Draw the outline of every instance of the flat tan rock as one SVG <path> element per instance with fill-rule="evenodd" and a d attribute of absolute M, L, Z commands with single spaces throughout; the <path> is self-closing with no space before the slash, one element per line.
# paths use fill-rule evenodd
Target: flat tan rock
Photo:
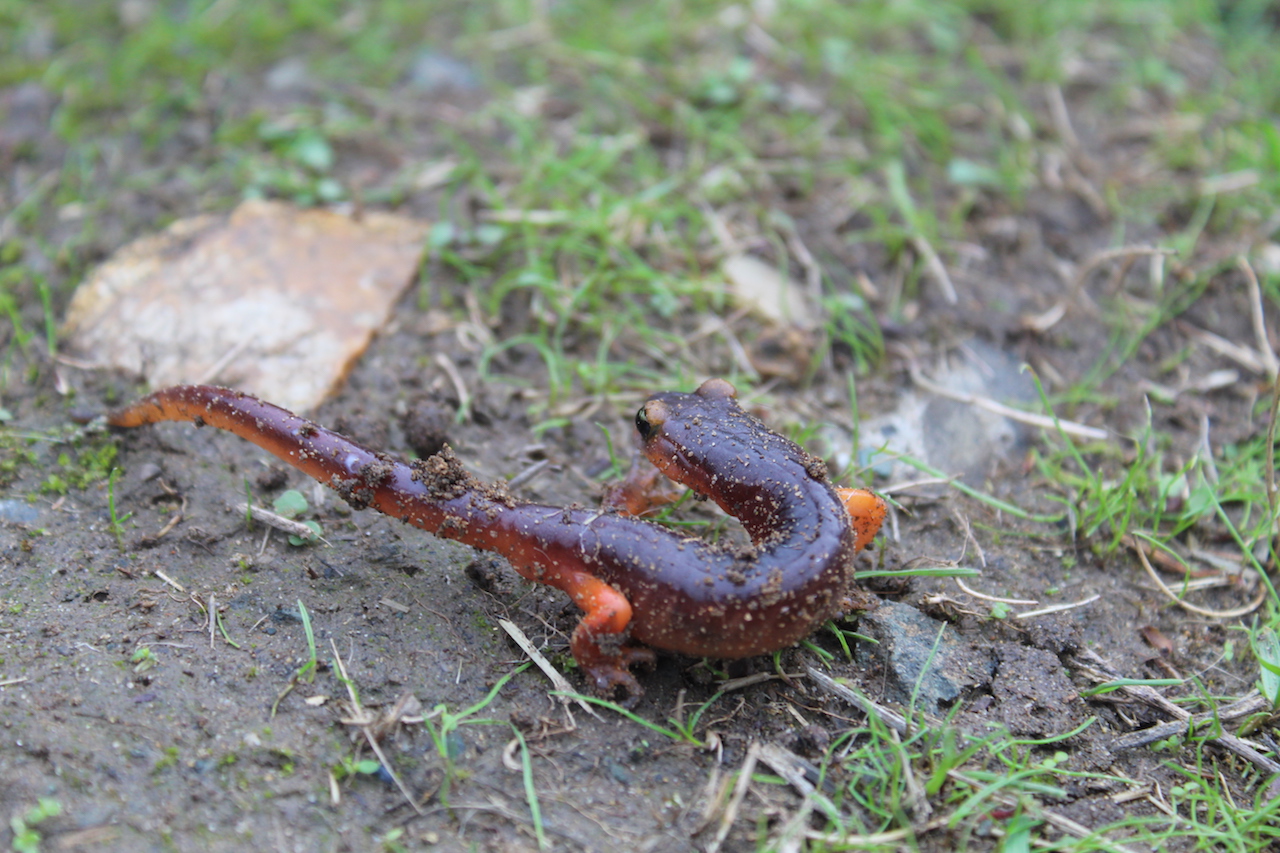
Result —
<path fill-rule="evenodd" d="M 429 223 L 385 213 L 367 212 L 359 219 L 325 210 L 301 210 L 279 202 L 247 201 L 227 216 L 200 216 L 176 222 L 162 233 L 133 241 L 93 272 L 74 294 L 63 331 L 76 354 L 100 366 L 125 369 L 143 375 L 153 388 L 174 384 L 214 382 L 244 390 L 296 411 L 310 410 L 336 389 L 375 333 L 387 322 L 396 302 L 416 276 Z"/>
<path fill-rule="evenodd" d="M 760 318 L 777 325 L 791 325 L 809 331 L 819 325 L 814 311 L 801 287 L 782 271 L 752 255 L 739 253 L 727 257 L 722 264 L 722 271 L 730 285 L 730 293 L 738 304 L 749 309 Z"/>

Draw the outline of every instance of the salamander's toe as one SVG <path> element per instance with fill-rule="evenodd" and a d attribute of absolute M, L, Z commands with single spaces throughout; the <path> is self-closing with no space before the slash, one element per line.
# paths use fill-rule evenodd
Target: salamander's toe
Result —
<path fill-rule="evenodd" d="M 625 668 L 610 663 L 597 665 L 588 669 L 588 674 L 593 680 L 597 694 L 606 699 L 615 699 L 623 707 L 629 709 L 634 707 L 643 695 L 643 689 L 635 677 Z"/>
<path fill-rule="evenodd" d="M 641 666 L 651 672 L 656 667 L 656 656 L 653 650 L 645 646 L 631 645 L 623 648 L 620 654 L 620 660 L 627 669 L 637 666 Z"/>

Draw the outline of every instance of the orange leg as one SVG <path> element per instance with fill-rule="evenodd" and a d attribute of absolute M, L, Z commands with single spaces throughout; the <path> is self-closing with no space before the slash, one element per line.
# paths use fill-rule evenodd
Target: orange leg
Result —
<path fill-rule="evenodd" d="M 884 521 L 887 512 L 884 500 L 879 496 L 868 490 L 836 487 L 837 491 L 848 510 L 856 536 L 856 549 L 860 551 L 868 545 L 880 529 Z"/>
<path fill-rule="evenodd" d="M 623 481 L 605 486 L 602 504 L 606 509 L 614 509 L 626 515 L 640 517 L 648 515 L 668 504 L 675 502 L 682 495 L 682 490 L 674 487 L 670 480 L 641 454 L 637 453 L 629 471 Z"/>
<path fill-rule="evenodd" d="M 541 580 L 565 591 L 585 613 L 571 637 L 571 650 L 576 661 L 591 678 L 601 695 L 609 696 L 620 689 L 623 695 L 622 706 L 631 708 L 644 692 L 628 668 L 637 664 L 651 665 L 654 661 L 654 653 L 646 647 L 628 645 L 625 640 L 632 613 L 632 607 L 623 594 L 605 582 L 585 572 L 569 570 Z"/>

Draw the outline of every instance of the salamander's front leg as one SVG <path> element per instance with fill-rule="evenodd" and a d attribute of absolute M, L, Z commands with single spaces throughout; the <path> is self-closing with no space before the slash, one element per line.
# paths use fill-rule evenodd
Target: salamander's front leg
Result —
<path fill-rule="evenodd" d="M 618 511 L 625 515 L 640 517 L 650 515 L 664 507 L 675 502 L 681 497 L 683 489 L 679 489 L 655 466 L 638 452 L 624 480 L 605 486 L 601 502 L 604 508 Z"/>
<path fill-rule="evenodd" d="M 543 578 L 544 581 L 565 591 L 585 613 L 571 637 L 571 650 L 576 661 L 591 678 L 597 691 L 606 697 L 621 689 L 623 707 L 634 707 L 644 692 L 630 671 L 630 667 L 639 664 L 653 665 L 655 655 L 648 648 L 628 644 L 626 637 L 632 614 L 631 605 L 622 593 L 603 581 L 583 571 L 560 571 L 554 578 Z"/>

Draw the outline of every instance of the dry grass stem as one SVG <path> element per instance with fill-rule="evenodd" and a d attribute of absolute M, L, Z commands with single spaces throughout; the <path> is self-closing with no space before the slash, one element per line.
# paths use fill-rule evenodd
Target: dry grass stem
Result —
<path fill-rule="evenodd" d="M 912 236 L 911 243 L 924 259 L 926 268 L 931 276 L 939 286 L 946 301 L 950 304 L 954 305 L 958 303 L 958 296 L 953 283 L 942 261 L 928 240 L 918 234 Z"/>
<path fill-rule="evenodd" d="M 760 755 L 760 745 L 753 741 L 749 746 L 746 756 L 739 770 L 732 794 L 723 814 L 715 836 L 706 848 L 706 853 L 717 853 L 727 837 L 751 783 L 751 778 Z"/>
<path fill-rule="evenodd" d="M 1018 410 L 995 401 L 988 397 L 956 391 L 934 382 L 926 377 L 915 362 L 908 359 L 908 370 L 914 383 L 930 393 L 983 409 L 1017 422 L 1047 430 L 1059 430 L 1068 435 L 1089 440 L 1107 440 L 1112 436 L 1108 431 L 1065 420 Z"/>
<path fill-rule="evenodd" d="M 565 694 L 577 693 L 567 680 L 532 643 L 520 628 L 508 620 L 499 618 L 498 622 L 500 626 L 517 645 L 550 680 L 555 690 Z M 576 703 L 588 714 L 600 720 L 599 714 L 585 701 L 577 698 Z M 567 708 L 571 700 L 568 695 L 559 697 L 561 702 Z M 570 715 L 568 724 L 571 730 L 577 726 Z"/>
<path fill-rule="evenodd" d="M 1229 610 L 1217 611 L 1199 607 L 1184 600 L 1175 592 L 1158 576 L 1147 557 L 1145 548 L 1139 547 L 1134 549 L 1148 575 L 1166 597 L 1180 608 L 1204 617 L 1214 619 L 1232 619 L 1247 615 L 1260 607 L 1267 597 L 1268 590 L 1265 585 L 1260 586 L 1258 593 L 1250 603 L 1241 607 Z"/>
<path fill-rule="evenodd" d="M 1038 604 L 1039 602 L 1035 600 L 1028 600 L 1007 598 L 1003 598 L 978 592 L 974 590 L 964 583 L 963 579 L 957 577 L 951 578 L 961 590 L 972 597 L 991 602 L 1013 605 L 1033 606 Z"/>
<path fill-rule="evenodd" d="M 459 399 L 458 413 L 460 417 L 470 417 L 472 396 L 457 366 L 447 354 L 441 351 L 435 354 L 435 360 L 437 364 L 449 379 Z"/>
<path fill-rule="evenodd" d="M 1041 807 L 1034 809 L 1032 813 L 1063 832 L 1078 838 L 1088 838 L 1093 843 L 1104 849 L 1118 853 L 1137 853 L 1134 849 L 1098 836 L 1094 830 L 1069 818 Z M 956 769 L 947 773 L 949 778 L 962 783 L 976 790 L 984 788 L 986 784 L 975 779 L 971 779 Z M 994 795 L 991 799 L 1011 808 L 1019 808 L 1027 804 L 1012 796 Z"/>
<path fill-rule="evenodd" d="M 1068 304 L 1083 304 L 1096 312 L 1096 307 L 1085 292 L 1084 286 L 1089 277 L 1102 265 L 1118 259 L 1129 262 L 1140 256 L 1152 256 L 1175 255 L 1176 251 L 1172 249 L 1141 245 L 1130 245 L 1105 250 L 1098 252 L 1086 260 L 1076 273 L 1069 290 L 1066 300 Z"/>
<path fill-rule="evenodd" d="M 1164 724 L 1169 732 L 1164 737 L 1182 733 L 1192 733 L 1201 728 L 1212 730 L 1225 718 L 1222 711 L 1229 711 L 1232 718 L 1249 715 L 1267 709 L 1270 703 L 1255 693 L 1220 710 L 1194 715 L 1167 699 L 1151 687 L 1144 685 L 1123 685 L 1114 692 L 1120 696 L 1153 707 L 1174 718 L 1175 722 Z M 1249 761 L 1268 775 L 1280 773 L 1280 763 L 1259 752 L 1253 745 L 1234 735 L 1223 733 L 1205 739 Z M 1099 684 L 1104 684 L 1122 678 L 1096 653 L 1086 649 L 1078 654 L 1076 671 Z M 1146 730 L 1117 738 L 1113 743 L 1113 749 L 1145 745 Z"/>
<path fill-rule="evenodd" d="M 1017 614 L 1014 618 L 1021 619 L 1028 619 L 1060 612 L 1067 611 L 1087 606 L 1097 601 L 1101 598 L 1101 594 L 1096 594 L 1085 599 L 1075 602 L 1053 605 Z"/>
<path fill-rule="evenodd" d="M 909 724 L 905 717 L 838 682 L 811 665 L 806 665 L 806 673 L 818 686 L 827 692 L 860 709 L 870 717 L 874 717 L 901 736 L 908 732 Z"/>
<path fill-rule="evenodd" d="M 544 458 L 533 463 L 522 470 L 508 480 L 507 486 L 512 489 L 520 487 L 536 478 L 540 473 L 548 468 L 551 464 L 550 460 Z"/>
<path fill-rule="evenodd" d="M 1213 351 L 1230 359 L 1242 367 L 1258 375 L 1266 375 L 1266 362 L 1262 356 L 1250 348 L 1233 342 L 1206 330 L 1200 329 L 1185 320 L 1178 320 L 1177 326 L 1198 343 Z"/>
<path fill-rule="evenodd" d="M 1251 309 L 1251 318 L 1256 347 L 1261 359 L 1267 378 L 1274 383 L 1280 374 L 1280 364 L 1271 346 L 1266 326 L 1262 294 L 1257 276 L 1252 266 L 1244 256 L 1238 256 L 1236 265 L 1244 275 L 1247 286 Z"/>
<path fill-rule="evenodd" d="M 243 340 L 233 346 L 210 367 L 193 381 L 193 384 L 203 385 L 216 383 L 222 372 L 229 366 L 250 346 L 255 343 L 255 339 L 251 337 Z"/>
<path fill-rule="evenodd" d="M 419 816 L 423 811 L 383 753 L 372 729 L 375 718 L 362 707 L 353 683 L 350 678 L 334 641 L 330 638 L 330 644 L 338 674 L 348 693 L 349 701 L 353 711 L 352 720 L 344 721 L 359 727 L 367 742 L 384 769 L 392 779 L 408 803 Z"/>
<path fill-rule="evenodd" d="M 503 224 L 518 224 L 540 226 L 562 225 L 570 221 L 571 215 L 570 211 L 539 210 L 499 209 L 479 211 L 478 218 L 484 221 Z"/>
<path fill-rule="evenodd" d="M 158 542 L 169 533 L 184 519 L 187 506 L 187 500 L 184 495 L 181 500 L 181 505 L 178 511 L 172 515 L 163 527 L 154 534 L 142 536 L 139 540 L 139 544 L 148 545 L 152 545 Z"/>

